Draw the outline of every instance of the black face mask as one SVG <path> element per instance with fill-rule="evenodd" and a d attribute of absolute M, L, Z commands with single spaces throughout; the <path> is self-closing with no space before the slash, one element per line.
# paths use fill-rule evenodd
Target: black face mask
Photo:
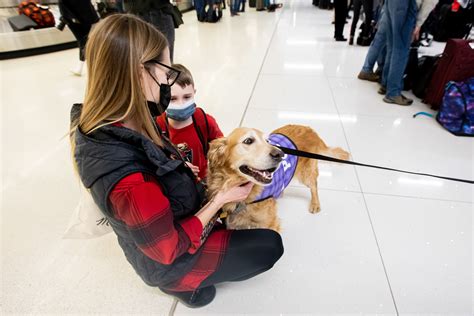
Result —
<path fill-rule="evenodd" d="M 171 86 L 167 84 L 161 84 L 160 87 L 160 98 L 159 103 L 163 109 L 162 113 L 163 112 L 167 109 L 170 103 L 171 99 Z"/>
<path fill-rule="evenodd" d="M 167 84 L 161 84 L 153 77 L 149 71 L 148 71 L 153 80 L 157 83 L 160 88 L 160 97 L 159 102 L 158 104 L 152 101 L 147 101 L 147 102 L 151 115 L 155 117 L 160 115 L 165 112 L 171 100 L 171 86 Z"/>
<path fill-rule="evenodd" d="M 152 101 L 147 100 L 147 104 L 152 117 L 156 117 L 159 116 L 166 111 L 161 105 L 162 104 L 158 104 Z"/>

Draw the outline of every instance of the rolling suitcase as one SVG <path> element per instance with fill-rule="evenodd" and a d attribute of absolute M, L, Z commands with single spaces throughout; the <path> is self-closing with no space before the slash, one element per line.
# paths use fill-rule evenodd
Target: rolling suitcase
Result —
<path fill-rule="evenodd" d="M 446 84 L 450 81 L 463 81 L 471 77 L 474 77 L 474 49 L 470 46 L 469 41 L 460 39 L 449 39 L 443 53 L 438 65 L 432 77 L 426 93 L 426 97 L 424 101 L 432 106 L 432 108 L 436 110 L 440 107 L 444 93 Z"/>

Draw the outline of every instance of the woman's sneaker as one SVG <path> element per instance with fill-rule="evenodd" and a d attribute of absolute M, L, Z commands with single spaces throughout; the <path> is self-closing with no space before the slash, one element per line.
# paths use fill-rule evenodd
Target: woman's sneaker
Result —
<path fill-rule="evenodd" d="M 216 290 L 215 286 L 210 286 L 204 288 L 198 289 L 193 292 L 189 291 L 190 292 L 177 292 L 165 290 L 161 290 L 165 293 L 174 297 L 178 299 L 179 302 L 190 308 L 198 308 L 207 305 L 212 302 L 216 295 Z"/>

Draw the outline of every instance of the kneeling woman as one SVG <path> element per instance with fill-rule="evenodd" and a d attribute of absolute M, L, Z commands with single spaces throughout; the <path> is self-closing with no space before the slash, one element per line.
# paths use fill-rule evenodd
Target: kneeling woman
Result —
<path fill-rule="evenodd" d="M 270 269 L 283 253 L 281 236 L 273 231 L 264 229 L 231 231 L 215 224 L 216 215 L 224 203 L 245 200 L 251 189 L 251 184 L 242 185 L 218 193 L 205 203 L 203 186 L 196 181 L 192 172 L 183 161 L 180 155 L 167 139 L 161 137 L 151 113 L 161 114 L 170 102 L 170 90 L 180 73 L 170 67 L 170 56 L 165 37 L 151 25 L 131 15 L 112 15 L 99 22 L 90 34 L 86 49 L 86 58 L 88 62 L 88 82 L 84 105 L 73 107 L 72 116 L 73 122 L 71 138 L 75 163 L 84 186 L 90 190 L 95 201 L 109 220 L 127 259 L 144 282 L 174 296 L 189 307 L 200 307 L 212 302 L 216 292 L 214 285 L 221 282 L 245 280 Z"/>

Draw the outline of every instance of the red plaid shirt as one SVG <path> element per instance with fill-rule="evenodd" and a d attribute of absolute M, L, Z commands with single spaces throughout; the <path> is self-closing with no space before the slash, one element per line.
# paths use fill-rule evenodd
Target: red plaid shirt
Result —
<path fill-rule="evenodd" d="M 201 246 L 200 239 L 203 227 L 199 219 L 194 215 L 179 221 L 174 221 L 173 215 L 168 199 L 163 193 L 159 183 L 151 176 L 136 173 L 123 178 L 114 188 L 109 197 L 116 218 L 123 221 L 128 227 L 137 246 L 145 255 L 162 264 L 173 264 L 174 260 L 185 253 L 195 254 L 199 257 L 189 273 L 175 282 L 169 290 L 182 291 L 193 291 L 209 276 L 218 269 L 227 248 L 231 232 L 224 229 L 215 229 Z M 197 252 L 201 247 L 203 251 Z"/>

